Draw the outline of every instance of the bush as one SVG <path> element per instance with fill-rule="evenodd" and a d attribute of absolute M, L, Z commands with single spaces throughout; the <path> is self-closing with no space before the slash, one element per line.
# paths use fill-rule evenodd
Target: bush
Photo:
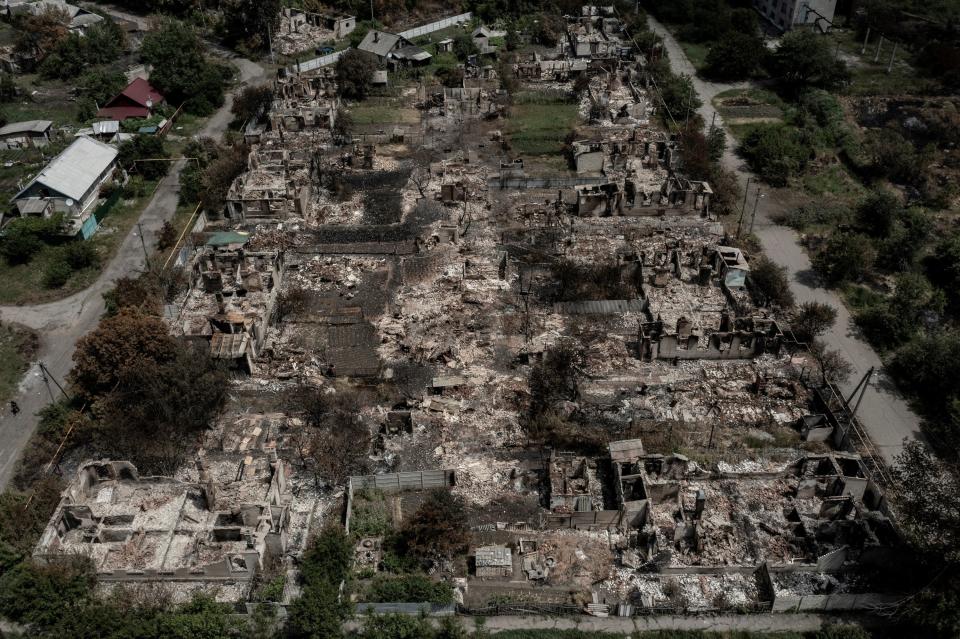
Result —
<path fill-rule="evenodd" d="M 858 281 L 869 271 L 876 258 L 876 251 L 869 238 L 863 235 L 854 233 L 838 233 L 830 237 L 825 248 L 813 258 L 813 266 L 824 279 L 831 285 L 835 285 L 845 281 Z"/>
<path fill-rule="evenodd" d="M 436 582 L 425 575 L 415 574 L 393 577 L 380 574 L 376 576 L 367 591 L 366 596 L 367 600 L 373 602 L 426 602 L 440 604 L 453 603 L 453 590 L 449 584 L 442 582 Z"/>
<path fill-rule="evenodd" d="M 794 297 L 789 285 L 786 268 L 778 265 L 768 258 L 762 256 L 757 258 L 751 263 L 749 276 L 750 290 L 758 305 L 765 306 L 771 304 L 787 308 L 794 304 Z"/>
<path fill-rule="evenodd" d="M 423 559 L 437 559 L 452 556 L 458 552 L 465 550 L 469 540 L 469 535 L 466 524 L 465 505 L 463 499 L 443 488 L 431 491 L 426 499 L 410 519 L 405 524 L 401 533 L 403 547 L 408 552 Z"/>
<path fill-rule="evenodd" d="M 804 145 L 796 129 L 780 124 L 769 124 L 760 126 L 749 133 L 744 139 L 739 150 L 750 166 L 762 179 L 774 186 L 785 186 L 790 178 L 804 168 L 812 153 L 812 149 Z"/>
<path fill-rule="evenodd" d="M 858 227 L 868 234 L 874 237 L 886 238 L 892 233 L 895 223 L 903 208 L 899 198 L 895 194 L 883 189 L 875 189 L 856 207 L 855 218 Z"/>
<path fill-rule="evenodd" d="M 804 302 L 799 307 L 791 326 L 799 341 L 810 342 L 834 325 L 837 315 L 837 310 L 830 305 L 817 302 Z"/>
<path fill-rule="evenodd" d="M 85 241 L 74 241 L 63 247 L 63 259 L 72 270 L 79 270 L 100 264 L 99 263 L 99 256 L 93 244 Z"/>
<path fill-rule="evenodd" d="M 10 264 L 21 264 L 27 262 L 47 244 L 59 238 L 59 234 L 63 224 L 63 215 L 58 213 L 49 218 L 31 217 L 15 219 L 6 227 L 0 247 L 0 252 Z"/>
<path fill-rule="evenodd" d="M 170 157 L 163 138 L 158 136 L 150 135 L 136 135 L 132 139 L 122 143 L 119 148 L 118 163 L 122 167 L 134 170 L 146 180 L 156 180 L 161 178 L 169 172 L 171 162 L 165 161 L 151 161 L 159 159 L 163 160 Z"/>

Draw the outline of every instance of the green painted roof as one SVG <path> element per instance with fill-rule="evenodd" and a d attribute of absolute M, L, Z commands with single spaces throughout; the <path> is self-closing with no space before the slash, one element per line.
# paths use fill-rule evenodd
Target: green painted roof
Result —
<path fill-rule="evenodd" d="M 215 246 L 226 246 L 232 244 L 246 244 L 250 238 L 249 234 L 235 231 L 220 231 L 212 234 L 205 244 Z"/>

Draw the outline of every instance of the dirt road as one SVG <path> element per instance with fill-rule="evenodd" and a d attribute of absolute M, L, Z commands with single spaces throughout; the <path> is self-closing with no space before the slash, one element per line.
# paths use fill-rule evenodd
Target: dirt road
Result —
<path fill-rule="evenodd" d="M 879 372 L 869 384 L 857 414 L 877 449 L 888 463 L 901 452 L 904 438 L 920 438 L 919 419 L 884 375 L 881 361 L 870 345 L 860 338 L 849 313 L 836 293 L 821 286 L 794 230 L 771 222 L 771 217 L 786 206 L 773 192 L 760 199 L 754 228 L 768 257 L 788 269 L 791 288 L 798 302 L 815 301 L 829 304 L 839 310 L 836 326 L 822 337 L 830 348 L 840 351 L 855 368 L 850 381 L 841 387 L 848 394 L 872 366 Z M 692 76 L 695 88 L 704 104 L 698 111 L 706 124 L 715 118 L 718 125 L 723 125 L 722 117 L 713 109 L 712 100 L 718 94 L 729 89 L 747 87 L 747 83 L 727 84 L 704 81 L 696 76 L 696 71 L 675 39 L 665 27 L 650 16 L 649 23 L 652 30 L 662 37 L 674 72 Z M 751 178 L 747 215 L 752 212 L 757 180 L 733 151 L 733 144 L 729 144 L 722 160 L 723 165 L 736 174 L 742 189 Z M 728 140 L 733 140 L 728 130 Z"/>
<path fill-rule="evenodd" d="M 100 277 L 87 289 L 62 300 L 35 306 L 0 306 L 0 320 L 22 323 L 40 332 L 40 348 L 38 356 L 56 380 L 65 386 L 64 380 L 71 367 L 74 348 L 78 339 L 95 327 L 104 311 L 103 295 L 118 277 L 142 272 L 145 260 L 138 229 L 134 227 Z M 60 391 L 52 380 L 45 380 L 36 361 L 22 380 L 15 400 L 21 408 L 20 414 L 14 417 L 7 406 L 0 407 L 0 488 L 7 486 L 15 467 L 15 463 L 37 425 L 36 413 L 59 395 Z M 179 187 L 178 179 L 182 161 L 173 165 L 170 172 L 162 181 L 140 217 L 147 248 L 155 246 L 157 235 L 164 222 L 172 217 L 177 207 Z M 230 111 L 234 97 L 228 95 L 224 105 L 209 120 L 198 135 L 219 138 L 223 135 L 232 119 Z M 265 68 L 246 59 L 235 58 L 230 61 L 238 67 L 239 87 L 267 79 Z"/>

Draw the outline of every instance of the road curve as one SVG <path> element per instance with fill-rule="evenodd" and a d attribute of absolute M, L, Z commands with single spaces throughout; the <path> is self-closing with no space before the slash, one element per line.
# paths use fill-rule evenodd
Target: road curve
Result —
<path fill-rule="evenodd" d="M 104 310 L 103 294 L 108 291 L 119 277 L 142 272 L 146 260 L 136 225 L 124 240 L 117 253 L 97 280 L 88 288 L 64 299 L 35 306 L 0 306 L 0 321 L 20 323 L 39 331 L 40 346 L 37 358 L 42 361 L 57 382 L 65 386 L 65 378 L 72 366 L 72 357 L 77 341 L 96 326 Z M 60 391 L 53 380 L 45 379 L 35 361 L 20 383 L 15 400 L 22 411 L 14 417 L 7 406 L 0 407 L 0 489 L 8 485 L 21 452 L 36 428 L 38 421 L 36 413 L 57 397 Z M 169 174 L 162 180 L 139 220 L 143 230 L 143 241 L 148 248 L 153 247 L 163 223 L 171 218 L 177 208 L 179 188 L 178 180 L 182 162 L 173 165 Z M 198 135 L 221 138 L 232 119 L 231 108 L 234 96 L 229 93 L 224 104 L 208 121 Z M 258 64 L 242 58 L 234 58 L 230 61 L 238 68 L 238 90 L 245 85 L 268 79 L 266 70 Z"/>
<path fill-rule="evenodd" d="M 877 450 L 888 464 L 902 451 L 904 439 L 922 439 L 918 418 L 884 374 L 882 361 L 869 344 L 860 337 L 849 312 L 837 294 L 821 285 L 795 231 L 771 221 L 775 214 L 788 207 L 777 199 L 777 194 L 766 188 L 767 196 L 759 200 L 755 231 L 767 256 L 788 270 L 790 287 L 798 303 L 813 301 L 829 304 L 838 310 L 837 323 L 821 337 L 829 347 L 839 351 L 852 364 L 854 371 L 849 381 L 840 386 L 848 395 L 871 367 L 879 372 L 868 386 L 857 414 Z M 696 70 L 668 29 L 648 15 L 649 28 L 663 39 L 672 70 L 676 73 L 690 75 L 703 104 L 698 111 L 706 124 L 714 121 L 723 127 L 723 118 L 715 111 L 712 101 L 717 94 L 730 89 L 748 87 L 749 83 L 726 84 L 706 81 L 696 76 Z M 735 173 L 742 190 L 748 179 L 757 184 L 755 177 L 728 145 L 722 160 L 723 166 Z M 750 201 L 752 205 L 754 190 L 751 186 Z M 733 138 L 728 130 L 728 140 Z"/>

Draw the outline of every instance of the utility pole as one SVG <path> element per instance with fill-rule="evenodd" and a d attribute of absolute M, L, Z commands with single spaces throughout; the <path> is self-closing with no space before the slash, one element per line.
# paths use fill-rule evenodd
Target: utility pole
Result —
<path fill-rule="evenodd" d="M 741 233 L 742 225 L 745 213 L 745 207 L 747 202 L 749 187 L 753 176 L 748 176 L 744 192 L 744 199 L 741 208 L 741 213 L 739 217 L 736 237 L 739 239 Z"/>
<path fill-rule="evenodd" d="M 374 15 L 374 9 L 373 0 L 370 0 L 370 18 L 371 22 L 375 22 Z"/>
<path fill-rule="evenodd" d="M 895 42 L 893 50 L 891 54 L 890 60 L 888 64 L 886 72 L 889 74 L 891 73 L 898 44 Z"/>
<path fill-rule="evenodd" d="M 49 371 L 45 365 L 42 361 L 37 361 L 43 375 L 43 379 L 46 381 L 48 379 L 52 380 L 67 400 L 72 400 L 72 398 L 64 389 L 61 385 L 56 379 Z"/>
<path fill-rule="evenodd" d="M 750 234 L 753 234 L 756 215 L 757 210 L 759 201 L 762 197 L 765 197 L 765 195 L 761 193 L 759 185 L 756 193 L 755 203 L 752 214 L 750 226 Z"/>
<path fill-rule="evenodd" d="M 883 43 L 884 39 L 883 35 L 881 34 L 876 51 L 875 55 L 874 62 L 878 62 Z"/>
<path fill-rule="evenodd" d="M 870 34 L 870 27 L 868 26 L 865 37 L 863 45 L 861 49 L 861 55 L 865 54 L 865 52 L 868 42 Z"/>
<path fill-rule="evenodd" d="M 689 119 L 691 104 L 693 86 L 693 82 L 691 77 L 686 103 L 686 110 L 685 129 L 689 129 Z"/>
<path fill-rule="evenodd" d="M 146 266 L 147 264 L 148 269 L 152 270 L 149 255 L 145 245 L 145 242 L 143 233 L 142 224 L 138 221 L 137 225 L 142 246 L 145 258 Z"/>

